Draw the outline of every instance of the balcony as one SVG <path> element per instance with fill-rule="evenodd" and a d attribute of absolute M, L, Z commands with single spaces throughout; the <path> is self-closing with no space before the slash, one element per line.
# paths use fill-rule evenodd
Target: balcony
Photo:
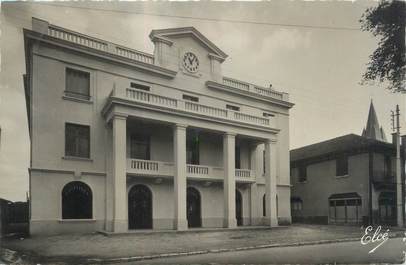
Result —
<path fill-rule="evenodd" d="M 150 160 L 132 159 L 127 159 L 127 173 L 131 175 L 141 176 L 162 177 L 167 177 L 171 178 L 174 174 L 174 164 L 170 162 L 154 161 Z M 224 178 L 224 169 L 221 167 L 215 167 L 203 165 L 196 165 L 186 164 L 186 173 L 188 178 L 198 180 L 203 180 L 222 181 Z M 254 171 L 247 169 L 235 169 L 235 178 L 237 182 L 243 182 L 250 183 L 255 181 L 255 175 Z"/>
<path fill-rule="evenodd" d="M 160 95 L 145 91 L 130 88 L 122 89 L 114 88 L 109 97 L 111 99 L 122 99 L 133 102 L 139 105 L 145 105 L 149 107 L 159 107 L 159 109 L 164 109 L 170 111 L 176 111 L 180 113 L 186 113 L 194 115 L 198 117 L 207 117 L 226 122 L 232 122 L 241 124 L 258 126 L 270 129 L 275 129 L 275 122 L 273 118 L 253 115 L 245 113 L 217 107 L 197 103 L 183 100 Z"/>

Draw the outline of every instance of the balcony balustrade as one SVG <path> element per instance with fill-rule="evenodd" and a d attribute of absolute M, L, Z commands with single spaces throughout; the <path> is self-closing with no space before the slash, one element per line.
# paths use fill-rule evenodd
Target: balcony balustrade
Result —
<path fill-rule="evenodd" d="M 170 162 L 157 161 L 136 159 L 127 159 L 127 171 L 130 175 L 147 176 L 156 176 L 173 177 L 174 173 L 174 164 Z M 187 177 L 193 179 L 209 180 L 213 180 L 222 181 L 224 178 L 224 169 L 221 167 L 215 167 L 203 165 L 197 165 L 187 164 L 186 169 Z M 248 169 L 236 169 L 235 172 L 236 181 L 241 182 L 251 182 L 255 181 L 255 175 L 253 171 Z"/>
<path fill-rule="evenodd" d="M 236 169 L 235 172 L 235 176 L 238 178 L 252 178 L 250 177 L 254 174 L 253 173 L 251 170 L 247 169 Z"/>
<path fill-rule="evenodd" d="M 275 128 L 274 123 L 272 118 L 253 115 L 231 110 L 228 109 L 205 105 L 198 103 L 168 97 L 145 91 L 130 88 L 124 89 L 126 90 L 114 88 L 109 97 L 123 98 L 138 103 L 147 104 L 153 106 L 165 107 L 169 109 L 176 110 L 193 114 L 201 115 L 218 119 L 225 120 L 266 127 Z"/>
<path fill-rule="evenodd" d="M 285 93 L 280 92 L 272 89 L 270 88 L 266 88 L 258 86 L 242 81 L 227 77 L 223 77 L 223 85 L 224 85 L 240 90 L 251 92 L 256 94 L 263 95 L 268 97 L 275 98 L 281 100 L 285 100 L 284 95 Z"/>

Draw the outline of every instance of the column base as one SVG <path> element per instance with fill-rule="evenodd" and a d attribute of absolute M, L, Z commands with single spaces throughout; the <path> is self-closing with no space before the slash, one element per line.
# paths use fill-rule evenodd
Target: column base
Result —
<path fill-rule="evenodd" d="M 272 227 L 278 227 L 278 222 L 277 218 L 265 218 L 265 225 Z"/>
<path fill-rule="evenodd" d="M 113 220 L 113 232 L 127 232 L 128 230 L 128 221 L 126 220 Z"/>
<path fill-rule="evenodd" d="M 175 230 L 180 231 L 184 231 L 188 229 L 188 223 L 186 219 L 177 219 L 179 220 L 175 220 L 174 223 Z"/>
<path fill-rule="evenodd" d="M 226 219 L 228 218 L 225 218 L 223 224 L 224 228 L 236 228 L 237 226 L 237 220 L 234 218 Z"/>

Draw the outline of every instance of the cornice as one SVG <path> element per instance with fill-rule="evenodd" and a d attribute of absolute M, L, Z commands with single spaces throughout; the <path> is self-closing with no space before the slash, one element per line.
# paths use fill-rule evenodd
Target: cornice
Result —
<path fill-rule="evenodd" d="M 215 54 L 220 57 L 224 59 L 228 57 L 228 55 L 224 52 L 208 39 L 200 32 L 196 29 L 193 27 L 184 27 L 180 28 L 172 28 L 156 30 L 152 30 L 149 36 L 152 42 L 154 38 L 158 37 L 162 38 L 163 37 L 173 36 L 186 35 L 191 35 L 196 39 L 204 46 L 205 46 Z"/>
<path fill-rule="evenodd" d="M 173 45 L 173 41 L 172 41 L 169 39 L 164 37 L 158 36 L 153 36 L 151 39 L 151 40 L 153 43 L 160 42 L 167 44 L 168 46 L 172 46 Z"/>

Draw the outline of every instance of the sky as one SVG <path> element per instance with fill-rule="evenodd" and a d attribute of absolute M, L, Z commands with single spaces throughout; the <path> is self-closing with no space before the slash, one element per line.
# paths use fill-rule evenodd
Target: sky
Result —
<path fill-rule="evenodd" d="M 22 28 L 31 28 L 31 17 L 41 18 L 53 24 L 153 54 L 153 45 L 147 36 L 152 29 L 193 26 L 229 55 L 223 66 L 223 75 L 265 86 L 272 84 L 275 89 L 290 93 L 290 101 L 296 104 L 290 111 L 290 148 L 296 148 L 350 133 L 360 134 L 366 123 L 370 101 L 373 100 L 379 121 L 383 127 L 387 138 L 391 139 L 390 111 L 399 103 L 402 115 L 406 113 L 405 95 L 393 94 L 381 84 L 359 85 L 370 55 L 377 46 L 378 39 L 371 34 L 360 30 L 359 19 L 366 8 L 378 4 L 371 1 L 281 1 L 259 2 L 67 2 L 1 2 L 0 69 L 0 126 L 2 130 L 0 149 L 0 197 L 12 200 L 25 200 L 28 189 L 29 139 L 22 76 L 25 72 L 25 61 Z M 401 119 L 402 132 L 406 133 L 406 121 L 403 115 Z"/>

